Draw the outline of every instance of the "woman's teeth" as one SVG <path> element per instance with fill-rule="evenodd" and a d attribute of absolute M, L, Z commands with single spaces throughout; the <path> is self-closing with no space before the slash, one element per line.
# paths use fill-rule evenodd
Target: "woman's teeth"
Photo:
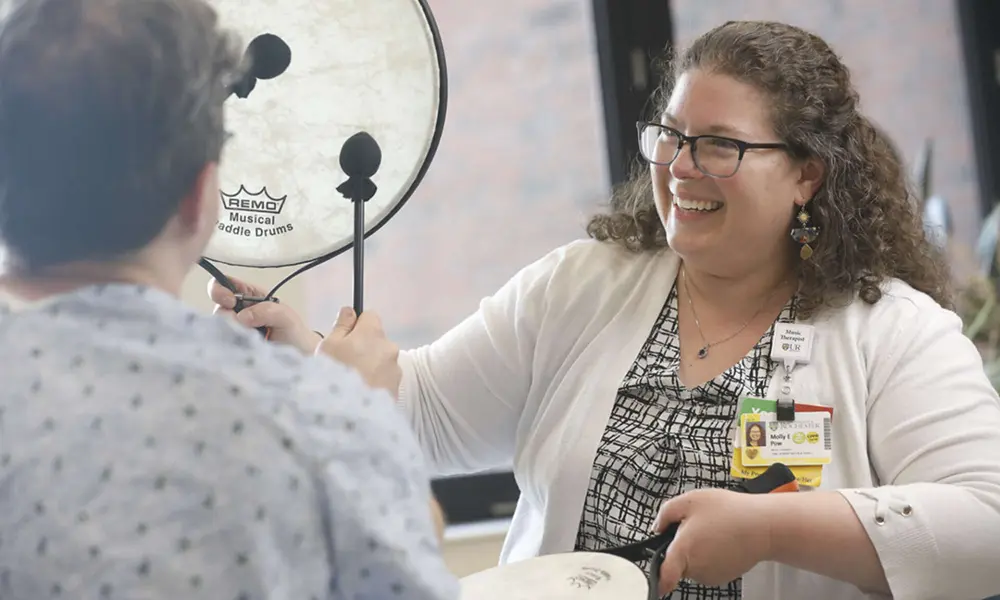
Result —
<path fill-rule="evenodd" d="M 695 210 L 709 212 L 719 209 L 723 203 L 714 201 L 688 200 L 675 197 L 673 202 L 680 208 L 686 210 Z"/>

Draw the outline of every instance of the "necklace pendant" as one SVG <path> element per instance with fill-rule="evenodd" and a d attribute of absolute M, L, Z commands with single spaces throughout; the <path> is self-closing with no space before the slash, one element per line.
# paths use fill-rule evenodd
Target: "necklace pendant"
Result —
<path fill-rule="evenodd" d="M 698 351 L 697 356 L 699 359 L 703 359 L 707 357 L 709 348 L 708 346 L 704 346 Z"/>

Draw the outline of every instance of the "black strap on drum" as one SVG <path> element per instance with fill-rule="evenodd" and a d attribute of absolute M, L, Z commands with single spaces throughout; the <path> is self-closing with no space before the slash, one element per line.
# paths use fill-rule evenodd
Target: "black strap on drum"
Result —
<path fill-rule="evenodd" d="M 226 275 L 214 265 L 203 257 L 198 264 L 205 270 L 215 278 L 218 283 L 236 295 L 236 302 L 234 306 L 234 312 L 238 313 L 248 306 L 261 301 L 269 301 L 278 302 L 279 300 L 273 295 L 276 289 L 271 291 L 266 297 L 262 298 L 246 297 L 240 292 Z M 257 327 L 257 331 L 266 338 L 269 337 L 269 328 L 265 327 Z"/>
<path fill-rule="evenodd" d="M 680 523 L 671 523 L 664 532 L 657 535 L 635 543 L 597 551 L 601 553 L 610 554 L 634 562 L 649 560 L 648 578 L 649 582 L 648 600 L 658 600 L 660 596 L 658 592 L 660 572 L 666 553 L 678 530 Z M 757 478 L 745 480 L 739 485 L 743 493 L 760 494 L 784 491 L 795 484 L 795 474 L 783 463 L 775 463 Z"/>
<path fill-rule="evenodd" d="M 660 569 L 663 563 L 667 551 L 679 528 L 679 523 L 671 523 L 664 532 L 645 540 L 622 546 L 598 551 L 599 552 L 614 555 L 634 563 L 647 559 L 650 561 L 648 574 L 649 586 L 648 600 L 658 600 L 659 596 L 658 590 L 659 586 Z"/>

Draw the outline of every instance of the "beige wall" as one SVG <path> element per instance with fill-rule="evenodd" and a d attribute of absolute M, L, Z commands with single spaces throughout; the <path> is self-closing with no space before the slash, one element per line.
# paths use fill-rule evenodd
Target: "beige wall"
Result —
<path fill-rule="evenodd" d="M 489 523 L 465 525 L 449 528 L 446 532 L 443 548 L 444 559 L 450 570 L 459 578 L 496 566 L 507 530 L 506 523 Z"/>

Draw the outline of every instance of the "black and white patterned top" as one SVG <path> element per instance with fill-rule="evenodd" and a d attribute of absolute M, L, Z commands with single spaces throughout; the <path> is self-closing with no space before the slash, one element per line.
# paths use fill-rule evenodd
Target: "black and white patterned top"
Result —
<path fill-rule="evenodd" d="M 740 396 L 764 397 L 773 366 L 769 356 L 773 326 L 743 359 L 718 377 L 696 388 L 686 389 L 679 380 L 678 299 L 675 285 L 640 353 L 624 379 L 596 455 L 576 543 L 576 550 L 599 550 L 645 539 L 662 501 L 698 488 L 734 488 L 738 481 L 730 475 L 733 428 Z M 668 598 L 678 600 L 740 598 L 740 580 L 715 589 L 684 580 Z M 783 309 L 777 322 L 794 322 L 794 301 Z M 638 565 L 646 570 L 648 560 Z"/>

